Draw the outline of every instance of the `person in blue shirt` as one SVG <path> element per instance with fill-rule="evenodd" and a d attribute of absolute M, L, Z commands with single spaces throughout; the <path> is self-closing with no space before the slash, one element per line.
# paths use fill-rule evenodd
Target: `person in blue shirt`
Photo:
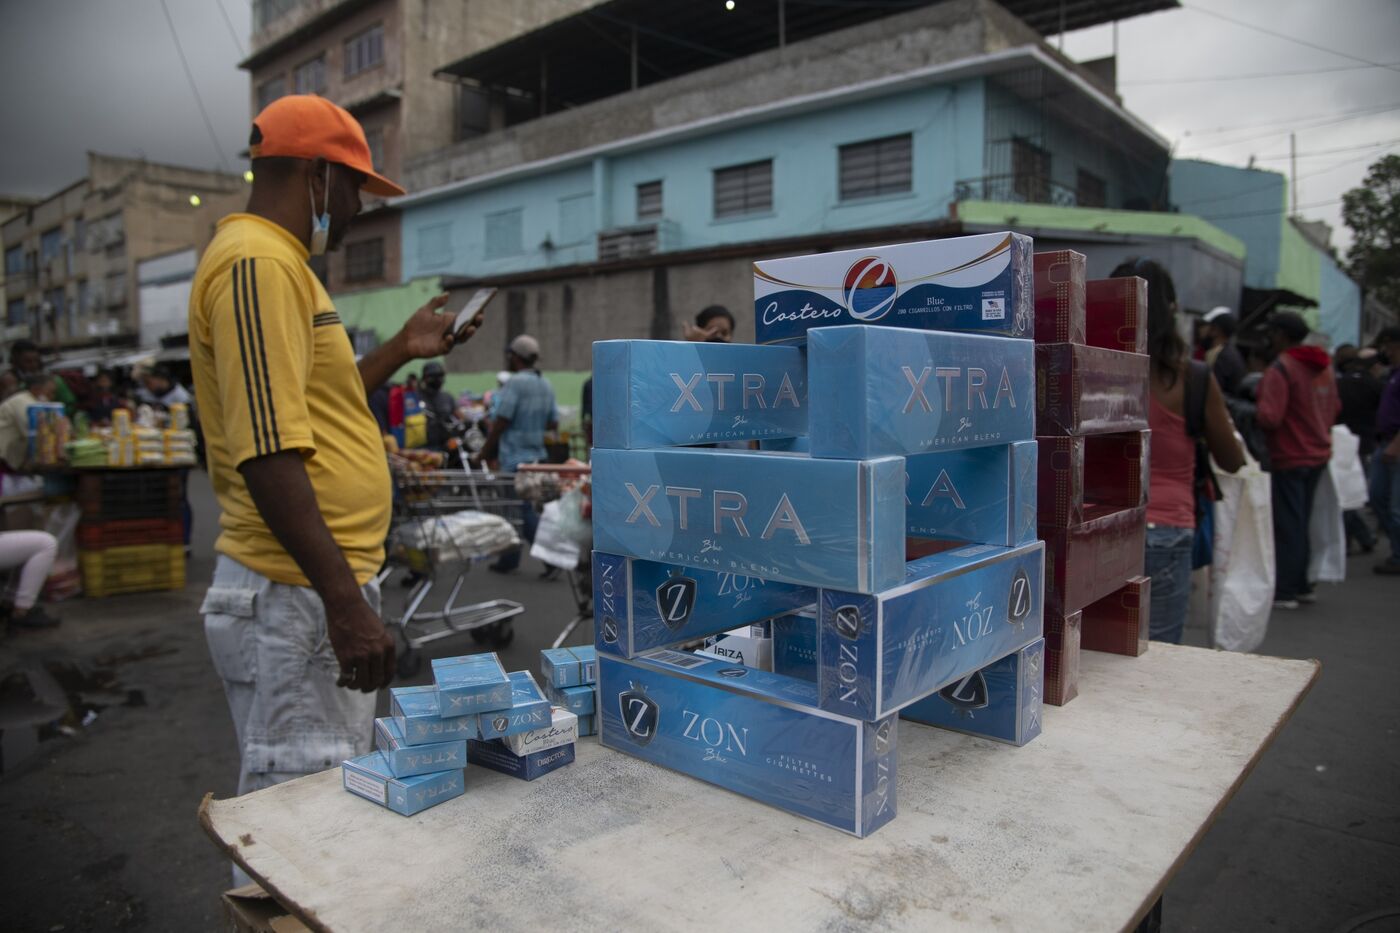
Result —
<path fill-rule="evenodd" d="M 496 392 L 490 430 L 482 449 L 469 460 L 474 468 L 484 461 L 496 461 L 502 472 L 515 472 L 520 465 L 540 462 L 546 459 L 545 434 L 557 428 L 558 414 L 553 388 L 538 370 L 539 344 L 535 338 L 522 334 L 513 339 L 506 349 L 506 363 L 512 377 Z M 519 548 L 502 555 L 489 569 L 502 573 L 511 573 L 518 567 L 521 553 Z M 526 541 L 532 544 L 539 518 L 530 503 L 524 503 L 523 534 Z"/>

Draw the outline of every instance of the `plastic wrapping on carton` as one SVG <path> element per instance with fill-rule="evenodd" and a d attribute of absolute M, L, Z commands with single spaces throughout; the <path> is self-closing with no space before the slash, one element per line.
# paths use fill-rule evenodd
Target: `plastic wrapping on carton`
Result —
<path fill-rule="evenodd" d="M 1054 616 L 1047 613 L 1045 628 L 1044 687 L 1044 702 L 1050 705 L 1063 706 L 1077 696 L 1080 665 L 1082 614 L 1077 611 L 1064 616 Z"/>
<path fill-rule="evenodd" d="M 1148 298 L 1147 281 L 1140 277 L 1133 276 L 1087 281 L 1085 290 L 1087 330 L 1085 344 L 1139 354 L 1146 353 Z"/>
<path fill-rule="evenodd" d="M 818 621 L 815 611 L 805 611 L 787 614 L 771 621 L 773 644 L 773 671 L 778 674 L 797 678 L 817 684 L 819 676 L 818 639 Z"/>
<path fill-rule="evenodd" d="M 815 684 L 664 648 L 634 659 L 600 658 L 601 741 L 604 745 L 858 836 L 869 834 L 894 817 L 896 802 L 896 716 L 869 723 L 817 709 Z"/>
<path fill-rule="evenodd" d="M 1042 636 L 1043 545 L 1034 542 L 1013 549 L 981 545 L 956 549 L 909 562 L 905 583 L 872 596 L 823 589 L 820 602 L 819 663 L 820 706 L 828 711 L 871 721 L 894 712 Z"/>
<path fill-rule="evenodd" d="M 811 329 L 842 325 L 867 324 L 922 330 L 964 331 L 1030 339 L 1034 328 L 1033 241 L 1024 235 L 1000 232 L 754 262 L 755 331 L 757 344 L 800 343 Z"/>
<path fill-rule="evenodd" d="M 402 815 L 409 816 L 462 795 L 464 791 L 464 772 L 461 768 L 396 779 L 390 771 L 382 753 L 377 751 L 342 762 L 342 778 L 344 789 Z"/>
<path fill-rule="evenodd" d="M 512 699 L 511 683 L 494 652 L 449 658 L 432 659 L 431 664 L 439 702 L 439 715 L 446 718 L 511 707 Z"/>
<path fill-rule="evenodd" d="M 447 770 L 466 768 L 466 749 L 465 740 L 461 739 L 450 741 L 413 745 L 406 742 L 403 733 L 395 718 L 385 718 L 375 719 L 375 742 L 377 750 L 381 752 L 392 776 L 400 778 Z"/>
<path fill-rule="evenodd" d="M 902 719 L 945 728 L 1021 746 L 1036 738 L 1041 732 L 1045 639 L 1038 640 L 966 676 L 901 711 Z"/>
<path fill-rule="evenodd" d="M 1086 342 L 1086 256 L 1071 249 L 1034 253 L 1035 295 L 1035 340 L 1039 343 L 1071 343 L 1082 344 Z"/>
<path fill-rule="evenodd" d="M 596 649 L 592 646 L 575 646 L 577 647 L 542 649 L 541 654 L 541 670 L 546 686 L 556 688 L 573 687 L 596 682 Z"/>
<path fill-rule="evenodd" d="M 885 327 L 848 326 L 822 328 L 811 333 L 808 346 L 810 415 L 809 444 L 812 457 L 850 459 L 913 454 L 1000 445 L 1035 437 L 1035 343 L 976 335 L 908 331 Z"/>
<path fill-rule="evenodd" d="M 611 340 L 593 343 L 593 439 L 594 447 L 632 449 L 799 436 L 807 432 L 807 367 L 800 348 L 683 341 Z"/>
<path fill-rule="evenodd" d="M 511 687 L 511 702 L 510 707 L 491 711 L 482 711 L 477 714 L 478 726 L 475 738 L 489 740 L 503 737 L 544 727 L 551 722 L 550 703 L 528 671 L 518 671 L 508 674 Z"/>
<path fill-rule="evenodd" d="M 763 620 L 816 603 L 817 589 L 720 570 L 689 568 L 681 564 L 642 560 L 594 551 L 592 558 L 593 591 L 597 647 L 603 652 L 629 657 L 646 650 L 678 644 Z"/>
<path fill-rule="evenodd" d="M 865 460 L 815 460 L 802 455 L 731 450 L 681 449 L 634 451 L 594 449 L 592 461 L 592 499 L 595 549 L 615 554 L 809 586 L 828 585 L 870 593 L 897 583 L 903 576 L 903 460 L 896 457 Z"/>
<path fill-rule="evenodd" d="M 1038 518 L 1041 525 L 1065 527 L 1081 523 L 1096 511 L 1130 508 L 1146 504 L 1150 464 L 1150 430 L 1072 437 L 1039 437 L 1038 484 Z"/>
<path fill-rule="evenodd" d="M 595 684 L 581 686 L 558 688 L 548 687 L 549 699 L 552 704 L 567 710 L 578 716 L 592 715 L 595 710 Z"/>
<path fill-rule="evenodd" d="M 390 711 L 406 744 L 419 745 L 459 739 L 463 740 L 476 737 L 477 724 L 474 716 L 459 716 L 444 718 L 439 715 L 439 705 L 436 686 L 431 685 L 390 688 Z"/>
<path fill-rule="evenodd" d="M 1101 348 L 1068 344 L 1040 344 L 1035 347 L 1037 388 L 1035 434 L 1042 436 L 1099 434 L 1147 429 L 1149 356 Z"/>
<path fill-rule="evenodd" d="M 1150 633 L 1150 577 L 1138 576 L 1130 579 L 1119 589 L 1085 607 L 1082 613 L 1081 645 L 1083 649 L 1138 657 L 1148 649 Z"/>
<path fill-rule="evenodd" d="M 517 756 L 523 756 L 575 743 L 578 733 L 579 716 L 560 707 L 552 707 L 550 724 L 537 729 L 502 737 L 501 741 L 504 746 Z"/>
<path fill-rule="evenodd" d="M 993 447 L 906 456 L 906 536 L 1001 546 L 1013 546 L 1037 539 L 1037 443 L 1033 440 Z"/>
<path fill-rule="evenodd" d="M 514 753 L 500 741 L 484 741 L 474 740 L 468 743 L 468 757 L 471 764 L 497 771 L 523 780 L 530 781 L 570 764 L 575 760 L 575 745 L 570 744 L 521 756 Z"/>
<path fill-rule="evenodd" d="M 1083 608 L 1121 587 L 1127 580 L 1142 574 L 1145 554 L 1145 507 L 1090 513 L 1083 523 L 1066 528 L 1040 527 L 1045 546 L 1045 611 L 1063 615 Z"/>
<path fill-rule="evenodd" d="M 591 714 L 584 716 L 578 716 L 578 736 L 583 737 L 595 736 L 598 734 L 597 729 L 597 714 Z"/>

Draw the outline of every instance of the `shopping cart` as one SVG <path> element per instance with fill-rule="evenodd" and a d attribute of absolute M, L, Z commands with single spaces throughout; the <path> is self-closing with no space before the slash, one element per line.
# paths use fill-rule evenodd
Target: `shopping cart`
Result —
<path fill-rule="evenodd" d="M 571 519 L 586 522 L 591 528 L 591 466 L 577 461 L 559 464 L 536 464 L 522 465 L 517 468 L 515 488 L 520 497 L 534 504 L 538 511 L 546 503 L 556 500 L 572 509 L 577 508 L 579 513 L 570 515 Z M 578 564 L 564 570 L 576 605 L 576 613 L 554 640 L 552 646 L 560 647 L 581 623 L 593 621 L 591 550 L 587 545 L 580 549 Z M 577 497 L 564 495 L 576 489 L 581 494 Z"/>
<path fill-rule="evenodd" d="M 512 620 L 524 611 L 523 604 L 505 598 L 458 605 L 468 571 L 476 562 L 500 552 L 501 534 L 502 524 L 462 513 L 478 513 L 503 519 L 520 535 L 524 504 L 514 491 L 515 476 L 484 471 L 424 469 L 422 462 L 390 454 L 390 465 L 395 487 L 393 515 L 385 566 L 378 578 L 381 585 L 397 570 L 407 570 L 413 583 L 401 616 L 385 616 L 386 622 L 398 629 L 402 645 L 398 654 L 398 674 L 413 677 L 422 666 L 421 646 L 466 632 L 476 642 L 502 649 L 514 639 Z M 487 525 L 481 546 L 463 545 L 459 532 L 464 521 Z M 439 583 L 451 582 L 447 597 L 436 609 L 425 605 Z"/>

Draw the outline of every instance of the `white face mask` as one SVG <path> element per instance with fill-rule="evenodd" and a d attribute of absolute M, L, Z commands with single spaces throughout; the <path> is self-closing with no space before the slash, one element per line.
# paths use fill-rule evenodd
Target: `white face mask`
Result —
<path fill-rule="evenodd" d="M 308 191 L 311 204 L 313 225 L 311 235 L 309 253 L 313 256 L 323 255 L 327 248 L 330 228 L 329 193 L 330 163 L 326 164 L 325 199 L 324 210 L 318 216 L 315 210 L 314 194 L 308 182 Z"/>

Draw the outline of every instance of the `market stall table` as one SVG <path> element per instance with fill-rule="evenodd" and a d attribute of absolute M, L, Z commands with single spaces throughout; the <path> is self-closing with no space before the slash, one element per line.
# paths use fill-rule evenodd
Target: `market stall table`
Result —
<path fill-rule="evenodd" d="M 898 929 L 1129 930 L 1150 907 L 1295 709 L 1319 672 L 1318 663 L 1155 644 L 1140 659 L 1085 652 L 1079 700 L 1064 708 L 1045 708 L 1044 736 L 1022 749 L 906 722 L 899 726 L 898 816 L 872 836 L 859 840 L 584 740 L 575 764 L 530 784 L 471 767 L 465 796 L 406 819 L 343 791 L 339 768 L 241 797 L 204 803 L 199 818 L 210 836 L 283 904 L 312 927 L 325 930 L 776 929 L 863 926 Z"/>

